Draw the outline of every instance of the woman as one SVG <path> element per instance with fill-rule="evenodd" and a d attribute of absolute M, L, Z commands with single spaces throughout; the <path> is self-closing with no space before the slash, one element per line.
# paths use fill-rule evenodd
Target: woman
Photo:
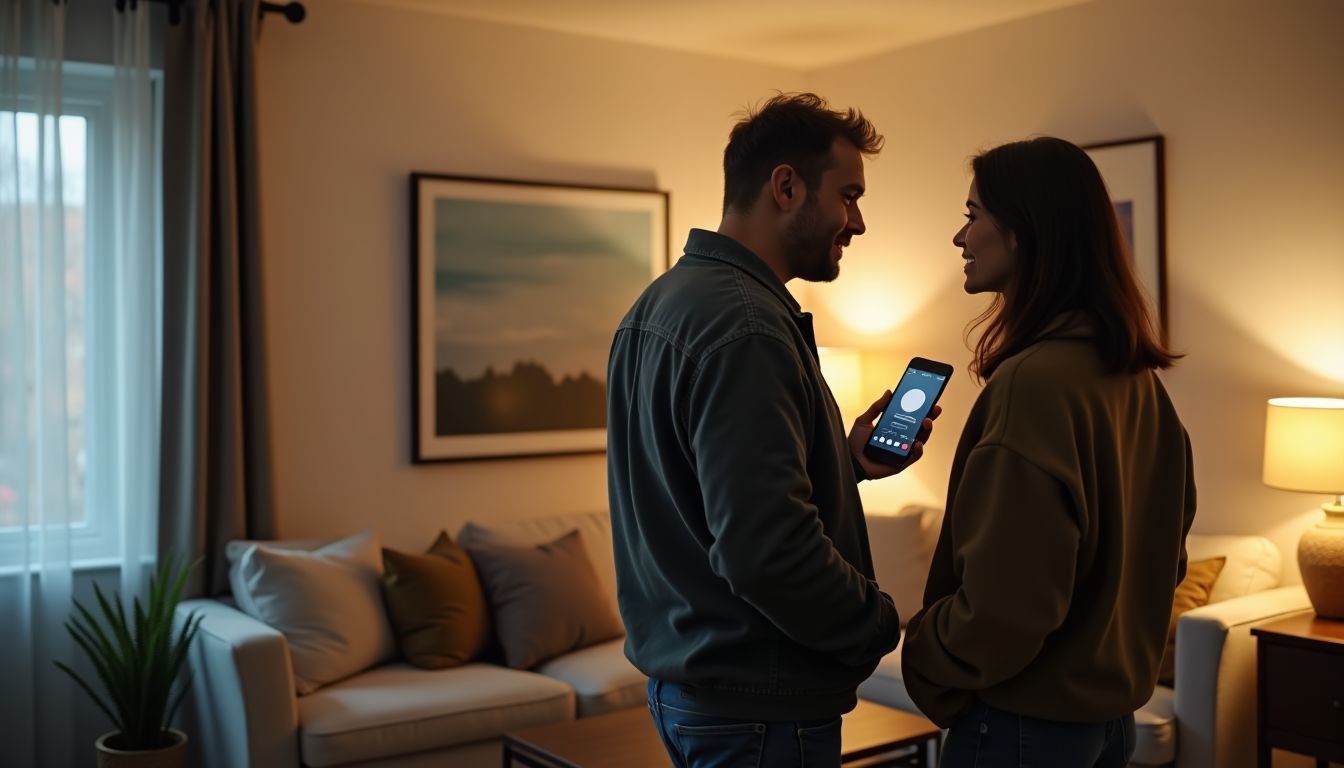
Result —
<path fill-rule="evenodd" d="M 1156 372 L 1176 360 L 1154 332 L 1103 181 L 1086 152 L 1060 139 L 1040 138 L 999 147 L 974 158 L 966 224 L 952 240 L 963 251 L 966 292 L 994 294 L 993 303 L 971 327 L 985 323 L 971 370 L 987 383 L 971 411 L 954 458 L 945 517 L 927 583 L 923 610 L 909 621 L 903 652 L 904 679 L 912 699 L 932 720 L 949 729 L 942 766 L 1125 766 L 1134 748 L 1133 712 L 1152 695 L 1165 642 L 1173 594 L 1185 568 L 1184 540 L 1196 508 L 1189 439 Z"/>

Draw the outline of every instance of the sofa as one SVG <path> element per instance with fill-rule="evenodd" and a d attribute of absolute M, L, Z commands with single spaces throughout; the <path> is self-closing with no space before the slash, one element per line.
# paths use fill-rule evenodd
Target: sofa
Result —
<path fill-rule="evenodd" d="M 1279 587 L 1281 556 L 1273 542 L 1258 536 L 1190 535 L 1186 545 L 1191 562 L 1222 556 L 1227 558 L 1205 605 L 1183 613 L 1177 624 L 1174 685 L 1157 687 L 1151 699 L 1136 713 L 1137 747 L 1130 765 L 1187 768 L 1236 768 L 1255 765 L 1256 703 L 1257 697 L 1255 643 L 1249 629 L 1259 624 L 1312 609 L 1302 586 Z M 892 517 L 869 516 L 877 581 L 885 587 L 904 581 L 906 607 L 900 614 L 907 617 L 910 603 L 920 600 L 911 593 L 922 592 L 923 582 L 911 585 L 911 558 L 932 552 L 928 538 L 917 544 L 902 543 L 915 530 L 936 534 L 941 518 L 940 509 L 911 507 Z M 860 688 L 860 697 L 908 711 L 918 712 L 902 683 L 900 646 L 881 661 L 877 670 Z M 891 553 L 905 549 L 898 561 L 890 560 Z M 901 609 L 902 594 L 892 593 Z"/>
<path fill-rule="evenodd" d="M 239 610 L 230 599 L 184 600 L 177 609 L 179 622 L 194 611 L 203 618 L 188 656 L 192 686 L 183 707 L 184 729 L 190 734 L 194 764 L 214 768 L 279 768 L 333 766 L 407 768 L 422 766 L 499 766 L 501 761 L 501 735 L 510 731 L 644 704 L 646 679 L 624 657 L 622 639 L 609 640 L 546 661 L 531 670 L 519 670 L 492 663 L 474 662 L 448 669 L 426 670 L 398 661 L 381 664 L 302 696 L 297 695 L 289 648 L 284 634 Z M 464 526 L 457 539 L 471 536 L 520 545 L 542 544 L 578 529 L 605 596 L 615 611 L 615 579 L 609 519 L 603 511 Z M 283 545 L 311 549 L 322 542 L 302 542 Z"/>
<path fill-rule="evenodd" d="M 392 660 L 303 696 L 297 696 L 286 636 L 235 608 L 226 598 L 184 601 L 178 608 L 179 620 L 194 611 L 204 617 L 188 660 L 194 682 L 182 713 L 198 765 L 214 768 L 291 768 L 295 766 L 499 766 L 502 735 L 508 731 L 644 705 L 645 678 L 624 658 L 622 640 L 612 640 L 565 654 L 525 671 L 482 662 L 431 672 Z M 1190 536 L 1188 547 L 1192 561 L 1220 555 L 1228 558 L 1206 606 L 1185 613 L 1178 625 L 1175 686 L 1161 687 L 1136 715 L 1139 738 L 1133 764 L 1217 767 L 1250 765 L 1254 758 L 1255 660 L 1251 626 L 1310 608 L 1301 586 L 1279 588 L 1280 553 L 1267 539 L 1251 536 Z M 942 513 L 933 507 L 909 507 L 894 516 L 869 515 L 869 529 L 878 583 L 893 597 L 903 617 L 918 609 Z M 588 513 L 489 523 L 490 535 L 519 544 L 541 544 L 578 528 L 606 597 L 615 605 L 615 579 L 608 514 Z M 902 684 L 899 647 L 860 688 L 860 697 L 909 711 L 916 711 Z M 458 539 L 481 528 L 468 523 Z"/>

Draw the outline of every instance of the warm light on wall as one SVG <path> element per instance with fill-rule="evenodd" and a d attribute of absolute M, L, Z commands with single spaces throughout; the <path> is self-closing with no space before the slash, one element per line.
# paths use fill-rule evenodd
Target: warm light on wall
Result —
<path fill-rule="evenodd" d="M 1244 341 L 1235 334 L 1223 334 L 1218 343 L 1247 360 L 1263 360 L 1254 344 L 1300 368 L 1305 373 L 1324 379 L 1326 386 L 1344 384 L 1344 337 L 1339 330 L 1338 299 L 1344 273 L 1337 266 L 1340 262 L 1338 254 L 1321 255 L 1322 247 L 1309 241 L 1296 246 L 1282 241 L 1282 227 L 1275 226 L 1273 232 L 1237 245 L 1253 252 L 1276 252 L 1293 255 L 1283 266 L 1268 273 L 1262 269 L 1227 270 L 1220 273 L 1218 280 L 1198 280 L 1191 276 L 1179 281 L 1182 288 L 1198 295 L 1198 299 L 1208 304 L 1212 322 L 1228 324 L 1236 332 L 1246 337 Z M 1246 312 L 1244 298 L 1249 292 L 1265 295 L 1290 295 L 1294 297 L 1290 312 Z"/>
<path fill-rule="evenodd" d="M 893 330 L 906 321 L 911 313 L 911 309 L 894 299 L 890 291 L 877 284 L 860 283 L 835 289 L 833 296 L 829 296 L 828 309 L 847 327 L 866 335 L 877 336 Z"/>
<path fill-rule="evenodd" d="M 824 316 L 838 320 L 845 331 L 855 332 L 871 340 L 895 332 L 926 310 L 938 295 L 949 288 L 949 281 L 959 281 L 961 277 L 961 260 L 949 257 L 945 260 L 911 258 L 911 246 L 888 239 L 868 241 L 866 236 L 847 249 L 839 278 L 832 282 L 807 286 L 808 296 L 821 309 Z M 947 254 L 954 254 L 949 242 L 946 247 Z"/>
<path fill-rule="evenodd" d="M 1268 486 L 1294 491 L 1335 495 L 1335 500 L 1322 506 L 1326 517 L 1304 533 L 1299 543 L 1298 558 L 1304 585 L 1319 615 L 1344 620 L 1344 497 L 1344 398 L 1276 398 L 1268 401 L 1266 420 L 1263 482 Z"/>
<path fill-rule="evenodd" d="M 865 409 L 867 404 L 863 403 L 861 355 L 857 349 L 842 347 L 818 347 L 821 370 L 839 406 L 843 420 L 847 425 Z"/>

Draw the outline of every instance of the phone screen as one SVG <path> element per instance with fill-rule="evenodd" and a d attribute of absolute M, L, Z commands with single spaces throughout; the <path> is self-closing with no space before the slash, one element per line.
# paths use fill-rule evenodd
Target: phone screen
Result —
<path fill-rule="evenodd" d="M 946 385 L 948 373 L 920 369 L 913 366 L 907 369 L 880 420 L 874 429 L 869 444 L 875 448 L 905 457 L 909 454 L 922 424 Z"/>

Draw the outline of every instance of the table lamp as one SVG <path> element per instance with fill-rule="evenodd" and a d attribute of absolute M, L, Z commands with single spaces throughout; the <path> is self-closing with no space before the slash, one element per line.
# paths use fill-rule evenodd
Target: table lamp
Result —
<path fill-rule="evenodd" d="M 1318 615 L 1325 618 L 1344 619 L 1344 496 L 1344 398 L 1275 398 L 1268 401 L 1265 435 L 1263 481 L 1267 486 L 1294 491 L 1333 495 L 1335 500 L 1322 506 L 1326 518 L 1302 534 L 1298 548 L 1298 560 L 1304 586 Z"/>

